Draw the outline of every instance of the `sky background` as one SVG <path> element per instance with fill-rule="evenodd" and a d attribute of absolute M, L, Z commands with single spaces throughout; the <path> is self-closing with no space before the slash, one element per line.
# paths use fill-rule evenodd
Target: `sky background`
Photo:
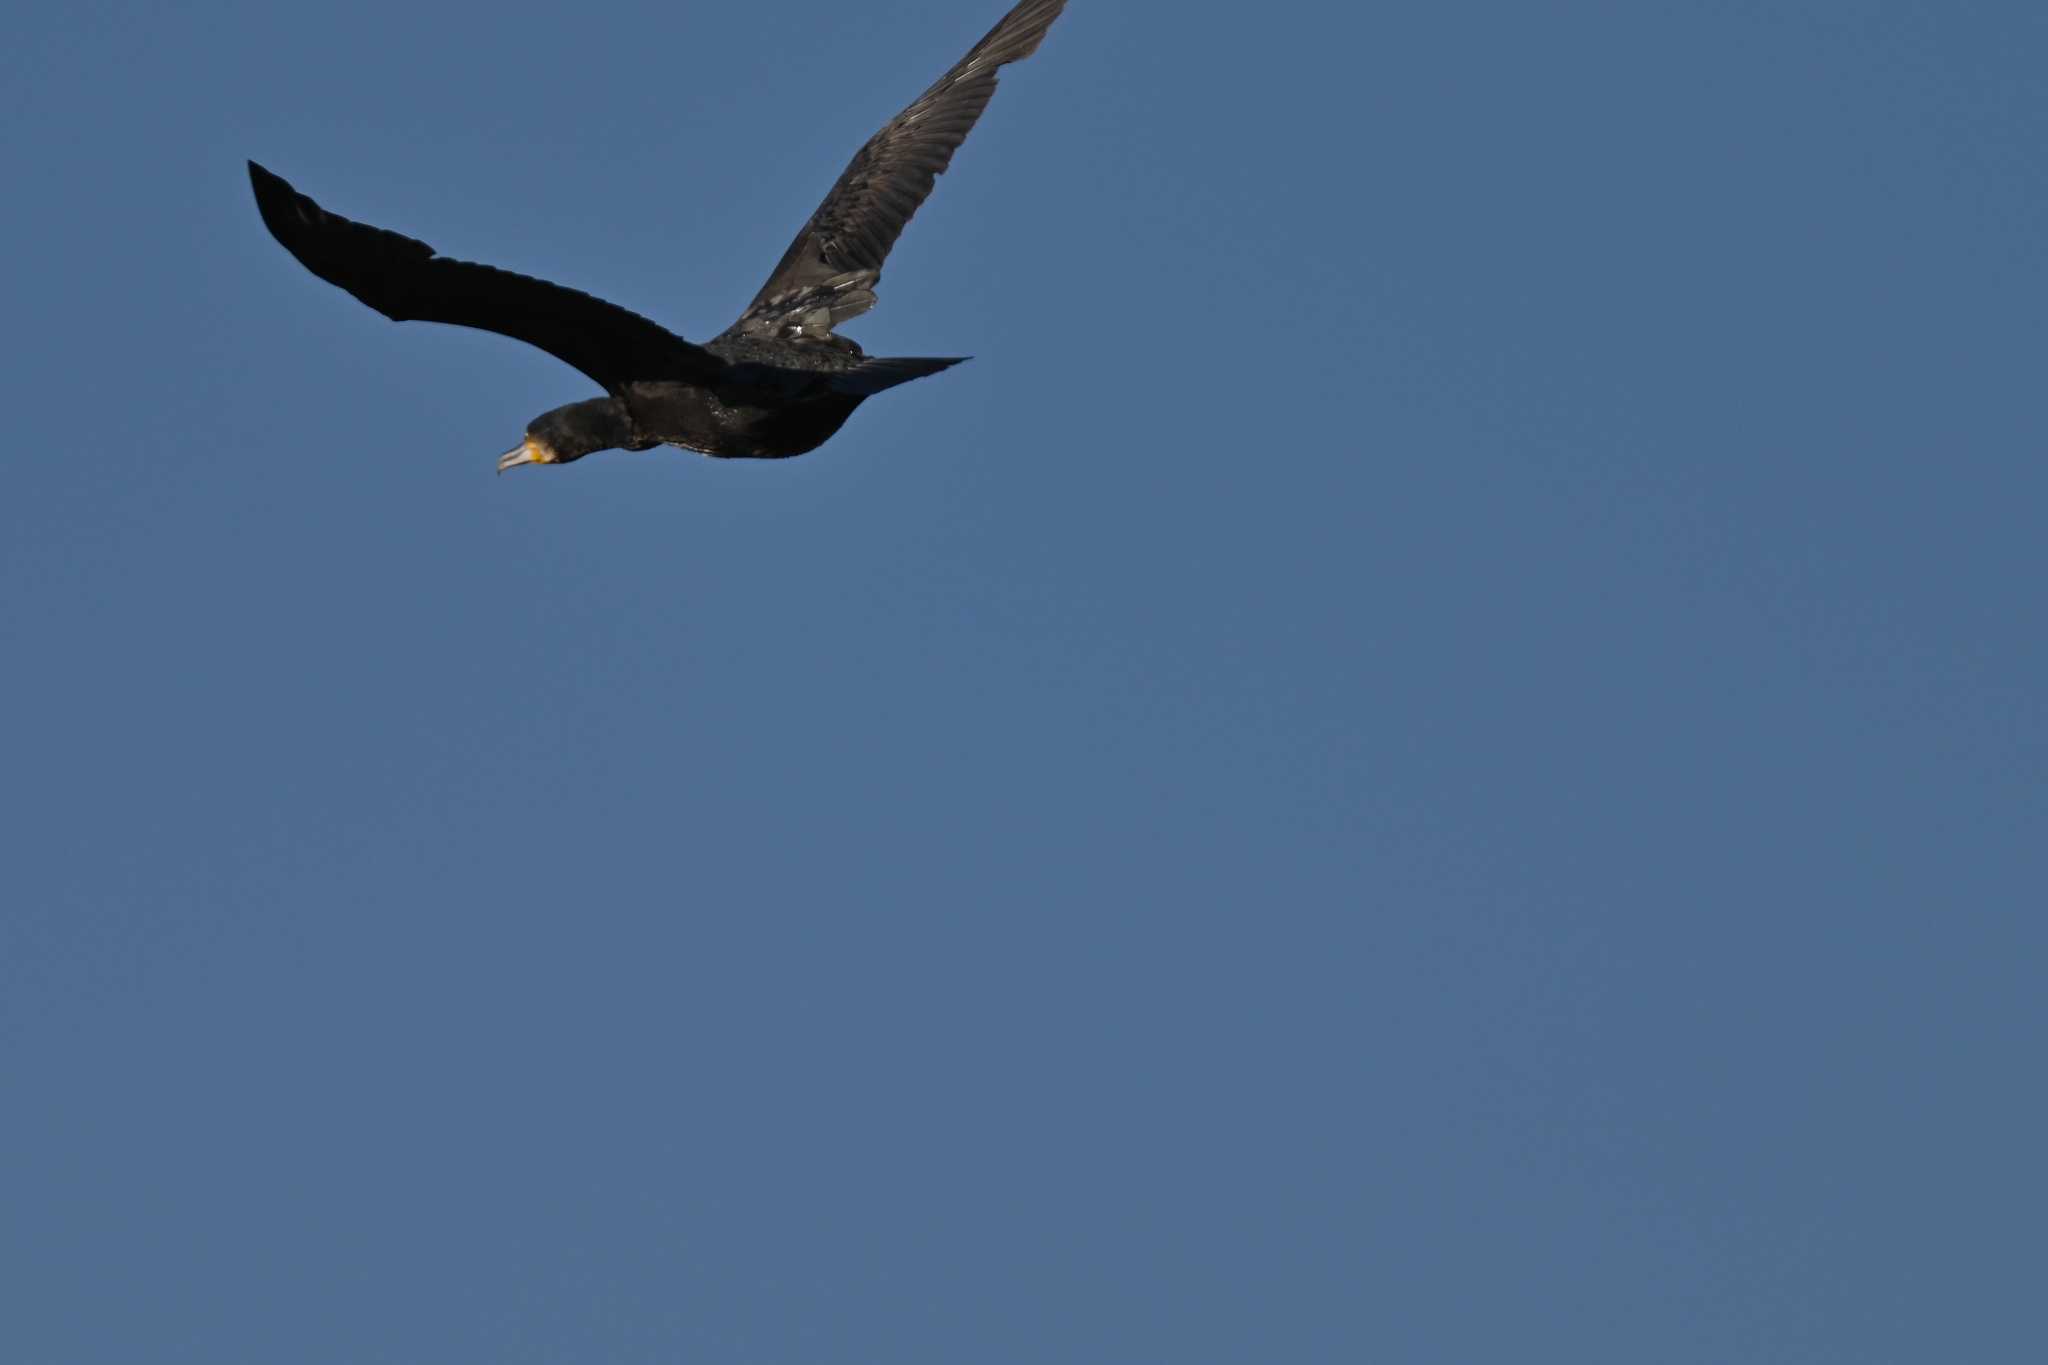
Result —
<path fill-rule="evenodd" d="M 612 298 L 702 340 L 735 316 L 855 148 L 994 23 L 1001 3 L 29 4 L 0 48 L 0 306 L 10 324 L 0 536 L 0 1359 L 30 1365 L 418 1362 L 1880 1362 L 2041 1359 L 2048 773 L 2048 386 L 2048 10 L 2037 3 L 1446 2 L 1192 7 L 1079 0 L 999 95 L 889 263 L 878 309 L 848 329 L 871 352 L 977 358 L 869 403 L 823 451 L 780 464 L 621 453 L 493 478 L 529 418 L 594 387 L 548 356 L 496 336 L 386 321 L 305 272 L 262 232 L 242 167 L 253 156 L 345 214 Z"/>

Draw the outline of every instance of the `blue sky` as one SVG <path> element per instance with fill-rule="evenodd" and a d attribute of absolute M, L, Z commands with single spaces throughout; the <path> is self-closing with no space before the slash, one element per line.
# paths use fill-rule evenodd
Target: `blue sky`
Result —
<path fill-rule="evenodd" d="M 1079 0 L 1000 94 L 890 261 L 877 310 L 848 329 L 872 352 L 977 357 L 870 403 L 819 453 L 775 465 L 621 453 L 493 478 L 529 417 L 593 390 L 540 352 L 488 335 L 387 322 L 302 271 L 261 231 L 241 167 L 254 156 L 341 212 L 614 299 L 701 340 L 737 313 L 856 146 L 995 21 L 993 3 L 491 6 L 32 6 L 0 52 L 8 493 L 0 499 L 1 815 L 9 891 L 0 918 L 0 1358 L 29 1362 L 1251 1361 L 1870 1362 L 2032 1357 L 2043 1201 L 2044 588 L 2048 10 L 2016 3 L 1454 3 L 1212 8 Z"/>

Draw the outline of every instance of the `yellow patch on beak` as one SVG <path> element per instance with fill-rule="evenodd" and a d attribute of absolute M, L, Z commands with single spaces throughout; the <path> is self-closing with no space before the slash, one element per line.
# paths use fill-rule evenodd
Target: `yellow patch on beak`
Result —
<path fill-rule="evenodd" d="M 543 464 L 559 462 L 554 452 L 544 443 L 530 435 L 520 445 L 499 458 L 497 468 L 499 473 L 521 464 Z"/>

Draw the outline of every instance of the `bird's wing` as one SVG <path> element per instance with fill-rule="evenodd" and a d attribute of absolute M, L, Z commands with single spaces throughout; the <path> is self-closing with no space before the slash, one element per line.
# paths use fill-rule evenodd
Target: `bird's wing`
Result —
<path fill-rule="evenodd" d="M 1021 0 L 966 56 L 863 146 L 794 241 L 736 325 L 740 330 L 766 335 L 823 337 L 838 323 L 866 312 L 876 302 L 873 290 L 889 251 L 993 96 L 999 67 L 1032 55 L 1067 0 Z"/>
<path fill-rule="evenodd" d="M 393 320 L 425 320 L 477 328 L 525 341 L 566 362 L 614 393 L 635 379 L 695 379 L 723 369 L 724 361 L 637 314 L 575 290 L 497 268 L 442 258 L 422 242 L 330 213 L 276 175 L 251 161 L 249 170 L 259 210 L 269 231 L 307 269 Z"/>

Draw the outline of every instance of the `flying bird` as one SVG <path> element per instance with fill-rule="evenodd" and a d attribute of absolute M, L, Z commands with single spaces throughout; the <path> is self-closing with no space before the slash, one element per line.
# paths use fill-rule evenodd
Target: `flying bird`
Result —
<path fill-rule="evenodd" d="M 426 320 L 478 328 L 523 340 L 569 364 L 603 387 L 606 395 L 555 408 L 529 422 L 523 442 L 498 459 L 498 468 L 567 463 L 604 449 L 646 450 L 665 443 L 717 457 L 782 458 L 809 452 L 833 435 L 864 400 L 902 383 L 944 370 L 967 357 L 872 357 L 833 329 L 873 307 L 882 267 L 893 245 L 993 96 L 1000 67 L 1032 55 L 1067 0 L 1021 0 L 960 61 L 862 146 L 736 322 L 711 341 L 695 345 L 632 311 L 569 288 L 511 272 L 443 257 L 421 241 L 334 215 L 252 160 L 249 169 L 258 208 L 269 231 L 308 270 L 395 321 Z"/>

